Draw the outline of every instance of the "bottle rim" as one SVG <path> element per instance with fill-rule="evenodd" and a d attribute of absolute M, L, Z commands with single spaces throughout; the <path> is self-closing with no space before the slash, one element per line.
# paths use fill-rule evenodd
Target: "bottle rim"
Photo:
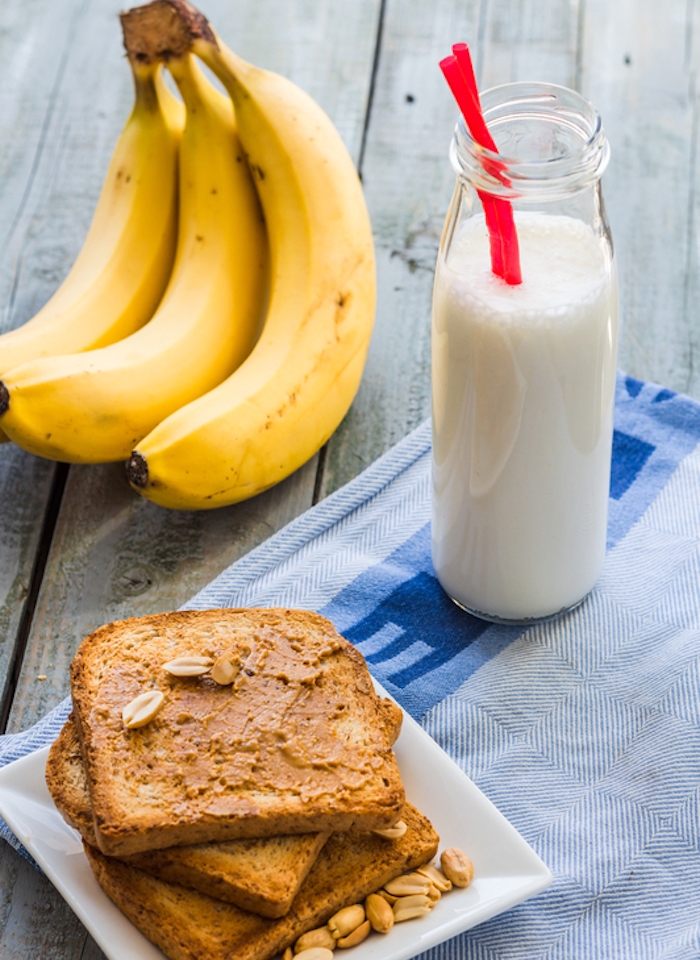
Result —
<path fill-rule="evenodd" d="M 549 199 L 563 198 L 597 182 L 603 174 L 609 160 L 610 150 L 599 113 L 589 101 L 577 92 L 559 85 L 537 82 L 515 82 L 487 89 L 480 95 L 484 118 L 496 142 L 508 123 L 525 120 L 554 124 L 569 137 L 569 144 L 558 143 L 560 151 L 556 156 L 536 157 L 513 157 L 484 148 L 473 139 L 462 117 L 458 120 L 450 147 L 450 160 L 457 175 L 469 181 L 477 190 L 510 200 Z"/>

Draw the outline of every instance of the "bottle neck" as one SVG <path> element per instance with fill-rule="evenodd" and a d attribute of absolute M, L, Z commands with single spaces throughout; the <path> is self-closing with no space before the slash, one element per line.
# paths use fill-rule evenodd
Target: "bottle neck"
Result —
<path fill-rule="evenodd" d="M 485 119 L 500 152 L 495 153 L 482 147 L 473 140 L 462 118 L 457 125 L 450 149 L 450 159 L 457 174 L 476 189 L 508 200 L 540 203 L 566 199 L 597 184 L 607 165 L 610 153 L 600 116 L 592 105 L 576 92 L 560 86 L 542 83 L 513 83 L 489 89 L 482 94 L 482 107 Z"/>

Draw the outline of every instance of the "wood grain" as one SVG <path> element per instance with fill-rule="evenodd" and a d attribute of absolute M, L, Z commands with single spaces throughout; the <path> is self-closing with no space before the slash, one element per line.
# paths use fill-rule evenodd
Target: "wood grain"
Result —
<path fill-rule="evenodd" d="M 89 937 L 82 925 L 45 876 L 4 843 L 0 860 L 0 956 L 5 960 L 26 960 L 30 958 L 70 960 L 104 960 L 104 955 Z"/>
<path fill-rule="evenodd" d="M 0 116 L 0 333 L 22 323 L 46 300 L 57 278 L 67 267 L 65 250 L 78 217 L 69 207 L 56 210 L 57 221 L 49 255 L 45 244 L 29 242 L 46 195 L 36 185 L 51 178 L 66 139 L 61 134 L 59 92 L 68 54 L 72 48 L 72 24 L 82 4 L 66 2 L 61 13 L 49 0 L 35 0 L 30 4 L 8 2 L 3 4 L 0 38 L 0 86 L 5 101 Z M 54 465 L 40 462 L 7 443 L 0 445 L 0 684 L 3 709 L 11 695 L 11 672 L 16 652 L 20 625 L 27 614 L 26 603 L 54 473 Z M 31 24 L 36 20 L 44 25 L 41 31 L 32 31 Z"/>
<path fill-rule="evenodd" d="M 594 102 L 601 113 L 612 150 L 611 165 L 603 183 L 616 248 L 621 284 L 622 318 L 619 365 L 642 379 L 651 379 L 700 398 L 700 328 L 697 322 L 698 266 L 697 247 L 697 206 L 699 175 L 697 160 L 698 112 L 697 74 L 700 51 L 697 40 L 697 11 L 692 22 L 694 5 L 681 0 L 670 0 L 661 8 L 651 0 L 620 0 L 613 5 L 601 0 L 587 0 L 584 21 L 584 50 L 582 58 L 582 92 Z"/>

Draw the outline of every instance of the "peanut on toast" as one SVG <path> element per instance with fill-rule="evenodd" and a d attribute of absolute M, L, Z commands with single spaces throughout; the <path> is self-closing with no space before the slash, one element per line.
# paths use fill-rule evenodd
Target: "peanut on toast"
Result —
<path fill-rule="evenodd" d="M 163 881 L 86 846 L 86 854 L 98 882 L 125 915 L 172 960 L 231 960 L 268 960 L 293 943 L 302 933 L 325 923 L 340 907 L 360 901 L 399 874 L 428 862 L 436 854 L 439 838 L 427 819 L 407 803 L 403 816 L 408 828 L 403 838 L 391 841 L 371 834 L 334 834 L 321 852 L 311 872 L 304 882 L 288 914 L 277 920 L 266 919 L 204 895 Z"/>
<path fill-rule="evenodd" d="M 375 694 L 363 657 L 323 617 L 307 611 L 244 609 L 177 612 L 123 621 L 104 626 L 85 639 L 72 663 L 71 680 L 73 701 L 92 804 L 96 844 L 106 855 L 121 856 L 162 848 L 243 837 L 385 828 L 400 819 L 405 795 L 391 746 L 395 733 L 386 703 Z M 164 671 L 164 662 L 193 656 L 227 659 L 235 676 L 232 683 L 222 686 L 208 675 L 181 678 Z M 137 695 L 158 690 L 165 696 L 161 709 L 146 726 L 128 730 L 121 712 Z"/>
<path fill-rule="evenodd" d="M 126 862 L 156 876 L 202 892 L 267 917 L 281 917 L 287 912 L 302 882 L 310 870 L 329 833 L 291 835 L 257 839 L 252 838 L 172 848 L 137 854 L 124 858 Z M 92 810 L 76 726 L 71 715 L 51 748 L 47 762 L 46 781 L 50 794 L 65 820 L 79 831 L 88 844 L 95 846 Z"/>

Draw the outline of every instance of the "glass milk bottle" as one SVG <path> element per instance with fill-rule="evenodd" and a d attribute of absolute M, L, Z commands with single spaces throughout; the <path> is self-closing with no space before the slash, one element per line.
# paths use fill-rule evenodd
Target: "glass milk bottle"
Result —
<path fill-rule="evenodd" d="M 610 153 L 598 113 L 575 91 L 542 83 L 515 83 L 488 90 L 482 96 L 483 114 L 499 149 L 498 155 L 477 145 L 460 119 L 449 153 L 458 179 L 440 245 L 434 289 L 432 331 L 433 457 L 432 543 L 434 568 L 445 591 L 460 606 L 484 619 L 520 623 L 549 618 L 575 607 L 593 588 L 604 562 L 612 439 L 617 327 L 617 285 L 612 243 L 599 183 Z M 522 283 L 512 287 L 492 272 L 484 214 L 477 190 L 512 201 L 520 251 Z"/>

